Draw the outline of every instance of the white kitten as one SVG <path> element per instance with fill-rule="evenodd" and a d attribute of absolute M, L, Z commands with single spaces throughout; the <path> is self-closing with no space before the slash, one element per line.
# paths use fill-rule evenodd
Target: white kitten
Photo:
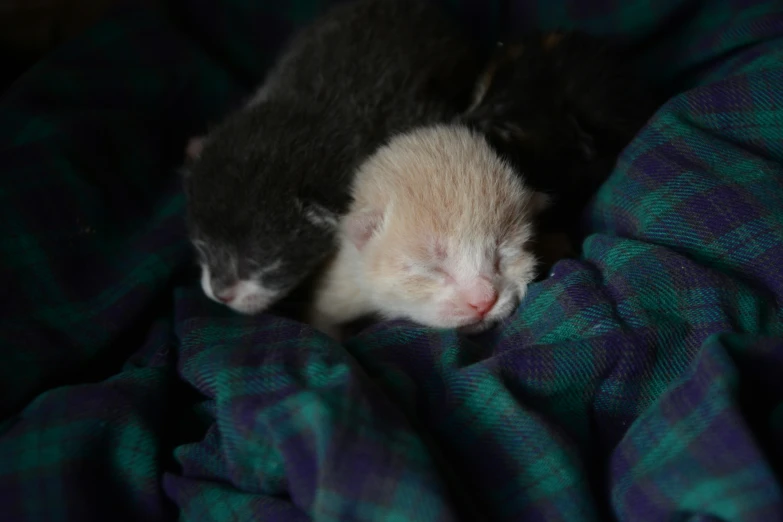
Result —
<path fill-rule="evenodd" d="M 404 318 L 435 328 L 457 328 L 473 334 L 512 314 L 536 274 L 537 260 L 531 249 L 533 217 L 548 205 L 547 197 L 526 187 L 520 175 L 497 155 L 482 135 L 460 125 L 434 125 L 396 136 L 361 165 L 352 186 L 353 203 L 339 224 L 339 250 L 320 281 L 310 315 L 312 325 L 336 337 L 340 325 L 374 312 L 388 319 Z"/>

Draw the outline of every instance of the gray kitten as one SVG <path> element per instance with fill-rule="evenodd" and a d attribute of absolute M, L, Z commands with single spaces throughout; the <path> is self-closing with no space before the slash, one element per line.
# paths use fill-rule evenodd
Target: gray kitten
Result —
<path fill-rule="evenodd" d="M 202 286 L 206 295 L 242 313 L 259 313 L 281 299 L 318 268 L 336 249 L 336 224 L 350 204 L 349 188 L 357 165 L 393 135 L 419 125 L 452 120 L 469 105 L 473 83 L 481 68 L 472 43 L 434 3 L 417 0 L 360 0 L 337 5 L 293 38 L 253 99 L 201 139 L 190 141 L 184 182 L 190 238 L 198 251 L 202 272 Z"/>

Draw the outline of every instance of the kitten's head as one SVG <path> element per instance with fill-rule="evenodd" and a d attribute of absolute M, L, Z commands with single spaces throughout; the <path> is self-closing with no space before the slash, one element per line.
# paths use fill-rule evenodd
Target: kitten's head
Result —
<path fill-rule="evenodd" d="M 420 129 L 395 137 L 361 167 L 354 188 L 354 206 L 342 222 L 343 248 L 355 248 L 359 256 L 364 284 L 379 312 L 389 318 L 406 318 L 428 326 L 443 328 L 457 328 L 471 332 L 483 330 L 512 313 L 535 276 L 537 261 L 530 249 L 533 230 L 531 222 L 536 213 L 545 208 L 547 197 L 526 188 L 520 176 L 493 151 L 482 136 L 462 126 L 440 126 Z"/>
<path fill-rule="evenodd" d="M 255 314 L 264 311 L 295 288 L 331 252 L 336 222 L 334 214 L 312 201 L 287 192 L 266 191 L 269 187 L 260 187 L 250 179 L 257 174 L 258 163 L 249 153 L 238 153 L 225 145 L 194 138 L 189 143 L 186 151 L 188 159 L 184 174 L 184 184 L 187 201 L 187 220 L 189 236 L 196 250 L 201 272 L 201 285 L 206 296 L 243 314 Z"/>

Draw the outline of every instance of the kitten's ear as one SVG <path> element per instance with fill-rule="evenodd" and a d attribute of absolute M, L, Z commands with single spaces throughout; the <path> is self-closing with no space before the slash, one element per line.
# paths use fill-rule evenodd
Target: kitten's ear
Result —
<path fill-rule="evenodd" d="M 205 137 L 201 136 L 197 136 L 191 138 L 188 142 L 185 151 L 185 158 L 187 163 L 195 161 L 199 159 L 203 150 L 204 145 L 205 141 Z"/>
<path fill-rule="evenodd" d="M 201 136 L 192 137 L 188 142 L 185 148 L 185 156 L 183 164 L 179 167 L 179 172 L 182 178 L 187 181 L 191 174 L 191 168 L 195 162 L 199 159 L 205 142 L 205 137 Z"/>
<path fill-rule="evenodd" d="M 545 193 L 537 191 L 534 191 L 531 196 L 529 203 L 531 211 L 532 216 L 536 216 L 546 210 L 552 205 L 553 201 L 552 197 Z"/>
<path fill-rule="evenodd" d="M 308 199 L 298 199 L 297 202 L 308 221 L 312 224 L 321 228 L 330 229 L 336 229 L 338 224 L 339 218 L 338 214 L 332 211 L 320 204 Z"/>
<path fill-rule="evenodd" d="M 377 211 L 369 209 L 350 213 L 345 219 L 344 230 L 347 236 L 360 252 L 365 247 L 367 243 L 377 231 L 382 223 L 383 219 L 383 215 Z"/>

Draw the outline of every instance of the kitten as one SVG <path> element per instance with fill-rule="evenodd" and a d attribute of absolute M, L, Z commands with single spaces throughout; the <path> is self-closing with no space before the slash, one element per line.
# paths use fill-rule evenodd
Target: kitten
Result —
<path fill-rule="evenodd" d="M 427 326 L 439 328 L 458 328 L 467 333 L 479 332 L 511 314 L 536 276 L 537 260 L 532 249 L 532 220 L 547 204 L 547 197 L 528 188 L 519 173 L 498 156 L 482 134 L 462 125 L 441 124 L 419 128 L 394 137 L 361 165 L 352 185 L 353 203 L 340 223 L 339 249 L 317 285 L 309 320 L 313 325 L 335 337 L 339 337 L 340 326 L 368 314 L 377 314 L 387 319 L 405 318 Z"/>
<path fill-rule="evenodd" d="M 495 56 L 486 67 L 477 84 L 473 102 L 463 119 L 466 123 L 485 132 L 492 145 L 519 170 L 525 173 L 526 184 L 553 196 L 553 204 L 543 218 L 547 227 L 570 232 L 576 239 L 583 209 L 611 172 L 618 156 L 653 113 L 653 97 L 635 76 L 617 48 L 604 39 L 577 32 L 553 32 L 544 34 L 534 33 L 512 43 L 500 45 Z"/>
<path fill-rule="evenodd" d="M 202 138 L 190 140 L 184 178 L 189 235 L 198 253 L 205 295 L 242 313 L 260 313 L 288 294 L 333 254 L 337 221 L 350 204 L 349 187 L 355 168 L 393 133 L 403 131 L 415 125 L 452 120 L 468 106 L 474 81 L 480 70 L 473 44 L 433 3 L 414 0 L 361 0 L 339 4 L 294 37 L 252 100 Z"/>

